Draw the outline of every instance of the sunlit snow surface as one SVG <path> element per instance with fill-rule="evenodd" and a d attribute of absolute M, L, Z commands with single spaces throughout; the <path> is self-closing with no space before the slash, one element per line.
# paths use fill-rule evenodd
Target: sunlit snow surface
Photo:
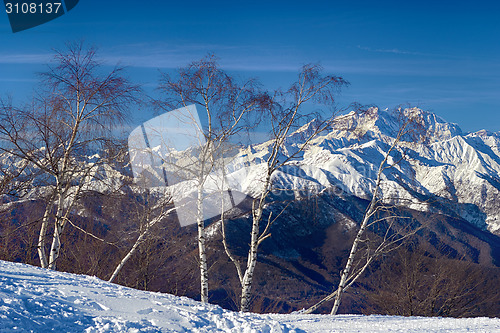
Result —
<path fill-rule="evenodd" d="M 270 315 L 242 314 L 224 310 L 218 306 L 202 304 L 191 299 L 165 294 L 140 291 L 109 283 L 93 277 L 50 271 L 27 265 L 0 261 L 0 332 L 173 332 L 347 332 L 500 332 L 500 319 L 480 318 L 466 319 L 372 316 L 284 315 Z"/>

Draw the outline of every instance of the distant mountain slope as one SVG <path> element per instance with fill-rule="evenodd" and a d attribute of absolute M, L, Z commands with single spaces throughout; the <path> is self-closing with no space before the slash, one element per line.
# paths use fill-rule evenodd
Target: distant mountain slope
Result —
<path fill-rule="evenodd" d="M 432 113 L 414 108 L 413 112 L 419 112 L 424 120 L 428 135 L 428 145 L 407 143 L 405 148 L 407 157 L 397 168 L 386 170 L 381 193 L 389 203 L 392 198 L 404 198 L 410 201 L 409 207 L 418 210 L 427 210 L 465 219 L 481 229 L 500 234 L 500 134 L 481 131 L 465 135 L 457 124 L 449 123 Z M 369 112 L 359 115 L 351 113 L 349 130 L 332 130 L 321 133 L 293 164 L 284 167 L 275 174 L 275 185 L 283 189 L 297 189 L 293 195 L 301 196 L 305 190 L 315 192 L 327 189 L 336 193 L 341 192 L 361 198 L 369 198 L 376 176 L 376 170 L 398 129 L 398 118 L 389 112 L 373 108 Z M 226 175 L 232 188 L 253 196 L 261 190 L 259 186 L 264 169 L 262 163 L 270 152 L 270 142 L 263 142 L 241 149 Z M 132 173 L 125 168 L 115 170 L 106 164 L 94 169 L 101 180 L 85 186 L 90 189 L 119 188 L 125 174 Z M 286 141 L 285 155 L 291 155 L 302 142 L 303 135 L 314 125 L 314 121 L 291 134 Z M 188 194 L 195 189 L 188 181 L 175 185 L 174 191 Z M 22 163 L 8 156 L 3 158 L 3 163 L 12 166 Z M 30 197 L 35 198 L 40 194 L 38 189 Z M 92 155 L 87 161 L 92 162 Z"/>

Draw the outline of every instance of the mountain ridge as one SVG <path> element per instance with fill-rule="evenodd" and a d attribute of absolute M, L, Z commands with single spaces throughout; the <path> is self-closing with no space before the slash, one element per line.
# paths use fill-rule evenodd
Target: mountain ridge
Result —
<path fill-rule="evenodd" d="M 437 201 L 449 201 L 450 205 L 472 204 L 475 208 L 465 209 L 458 207 L 450 209 L 454 214 L 485 230 L 500 233 L 500 213 L 497 208 L 500 201 L 500 134 L 483 131 L 472 133 L 463 133 L 457 124 L 449 123 L 432 113 L 414 108 L 412 112 L 419 112 L 424 120 L 424 126 L 427 130 L 429 141 L 427 145 L 410 142 L 404 142 L 407 158 L 394 168 L 383 173 L 382 195 L 386 198 L 393 197 L 411 200 L 410 208 L 421 209 L 418 202 L 423 199 Z M 317 136 L 305 150 L 299 159 L 278 171 L 275 178 L 282 188 L 290 188 L 289 183 L 304 188 L 313 186 L 318 191 L 328 187 L 337 187 L 351 195 L 366 198 L 370 196 L 376 177 L 376 171 L 397 131 L 397 120 L 393 114 L 373 108 L 368 113 L 359 115 L 353 113 L 349 130 L 332 130 Z M 255 164 L 261 162 L 269 152 L 271 141 L 251 146 L 252 154 L 244 154 Z M 292 140 L 287 145 L 285 152 L 297 150 L 299 144 Z M 249 193 L 254 193 L 255 189 L 242 188 Z M 246 182 L 254 185 L 255 180 Z M 388 200 L 390 204 L 398 200 Z"/>
<path fill-rule="evenodd" d="M 483 130 L 472 133 L 464 133 L 457 124 L 447 122 L 433 113 L 412 107 L 405 112 L 417 112 L 423 120 L 423 126 L 427 131 L 428 141 L 426 145 L 413 142 L 403 142 L 406 156 L 397 167 L 384 171 L 381 193 L 388 203 L 398 203 L 392 197 L 410 201 L 409 208 L 422 210 L 425 205 L 421 205 L 422 200 L 436 203 L 427 207 L 431 212 L 440 212 L 440 206 L 447 206 L 446 214 L 463 218 L 481 229 L 500 234 L 500 179 L 500 133 Z M 352 112 L 347 115 L 340 129 L 333 128 L 322 132 L 310 142 L 306 149 L 288 165 L 284 166 L 274 174 L 275 187 L 284 190 L 294 190 L 297 196 L 329 189 L 365 199 L 370 197 L 376 177 L 376 171 L 397 131 L 399 119 L 393 113 L 373 107 L 364 113 L 358 114 Z M 260 192 L 259 181 L 264 171 L 263 163 L 270 152 L 272 140 L 246 146 L 240 150 L 227 174 L 230 188 L 254 196 Z M 124 174 L 131 174 L 125 165 L 116 170 L 106 164 L 96 167 L 95 173 L 102 174 L 99 180 L 87 188 L 118 188 Z M 292 132 L 285 141 L 282 159 L 286 158 L 298 150 L 302 144 L 300 138 L 314 125 L 314 121 Z M 181 183 L 171 188 L 178 192 L 192 192 L 194 188 Z M 4 161 L 12 168 L 23 163 L 8 158 Z M 39 197 L 40 191 L 35 188 L 27 198 Z M 92 163 L 95 154 L 88 157 L 88 163 Z"/>

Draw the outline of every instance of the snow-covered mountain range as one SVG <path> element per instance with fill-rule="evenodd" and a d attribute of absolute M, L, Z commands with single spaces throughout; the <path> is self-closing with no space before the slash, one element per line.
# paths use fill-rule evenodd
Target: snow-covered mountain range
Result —
<path fill-rule="evenodd" d="M 463 133 L 457 124 L 449 123 L 432 113 L 418 109 L 413 109 L 422 116 L 427 134 L 427 143 L 404 142 L 404 150 L 407 156 L 394 168 L 385 170 L 381 192 L 385 202 L 408 206 L 412 209 L 435 212 L 461 218 L 482 229 L 496 233 L 500 233 L 500 133 L 491 133 L 483 130 L 475 133 Z M 369 198 L 377 175 L 377 170 L 398 130 L 398 119 L 392 113 L 374 108 L 365 114 L 350 114 L 350 129 L 326 131 L 317 137 L 299 158 L 290 165 L 281 169 L 275 177 L 278 186 L 284 189 L 295 188 L 298 196 L 307 189 L 315 191 L 327 189 L 362 198 Z M 242 155 L 248 160 L 257 164 L 264 161 L 270 150 L 270 141 L 248 147 Z M 246 179 L 240 179 L 241 191 L 252 194 L 258 191 L 258 172 L 250 171 L 245 174 Z M 307 125 L 291 135 L 287 143 L 286 151 L 294 151 L 299 143 L 300 131 L 307 131 Z"/>
<path fill-rule="evenodd" d="M 500 235 L 500 133 L 492 133 L 484 130 L 473 133 L 464 133 L 457 124 L 447 122 L 435 114 L 416 108 L 411 111 L 419 113 L 424 121 L 424 126 L 427 131 L 427 143 L 404 142 L 405 157 L 396 167 L 384 171 L 381 193 L 387 203 L 393 203 L 417 210 L 434 212 L 464 219 L 480 229 Z M 291 191 L 291 195 L 300 196 L 327 190 L 334 194 L 350 195 L 365 199 L 371 196 L 378 167 L 398 130 L 398 119 L 393 113 L 373 108 L 366 113 L 358 114 L 352 112 L 347 117 L 349 124 L 341 129 L 332 128 L 319 134 L 295 160 L 274 174 L 274 184 L 276 188 Z M 251 196 L 258 194 L 261 188 L 265 160 L 271 149 L 271 141 L 251 145 L 242 149 L 225 174 L 228 187 Z M 100 165 L 92 172 L 99 173 L 99 180 L 85 186 L 92 188 L 100 188 L 108 186 L 119 188 L 125 174 L 130 172 L 122 168 L 118 171 L 106 165 Z M 311 129 L 312 122 L 292 133 L 286 141 L 283 151 L 284 157 L 297 149 L 302 143 L 303 134 Z M 189 181 L 176 184 L 173 190 L 189 196 L 195 189 Z M 40 190 L 34 190 L 29 197 L 35 198 Z"/>

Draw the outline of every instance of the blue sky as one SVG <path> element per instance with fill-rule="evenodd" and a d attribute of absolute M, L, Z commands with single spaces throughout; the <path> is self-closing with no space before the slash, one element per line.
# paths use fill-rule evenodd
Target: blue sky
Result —
<path fill-rule="evenodd" d="M 58 19 L 32 29 L 12 34 L 6 14 L 0 14 L 0 95 L 12 94 L 18 102 L 30 94 L 36 83 L 35 72 L 42 71 L 54 48 L 60 48 L 68 41 L 84 39 L 88 43 L 99 47 L 100 55 L 110 64 L 118 62 L 129 66 L 130 77 L 151 91 L 157 84 L 160 70 L 169 71 L 212 52 L 218 56 L 223 67 L 241 77 L 258 77 L 268 88 L 285 87 L 294 79 L 298 69 L 305 63 L 321 63 L 328 73 L 342 76 L 352 84 L 342 92 L 341 103 L 357 102 L 391 108 L 401 103 L 409 103 L 434 112 L 449 121 L 458 123 L 465 131 L 487 130 L 500 132 L 500 5 L 495 1 L 420 1 L 416 2 L 394 1 L 213 1 L 108 1 L 81 0 L 74 9 Z M 153 115 L 135 113 L 135 122 L 147 119 Z"/>

